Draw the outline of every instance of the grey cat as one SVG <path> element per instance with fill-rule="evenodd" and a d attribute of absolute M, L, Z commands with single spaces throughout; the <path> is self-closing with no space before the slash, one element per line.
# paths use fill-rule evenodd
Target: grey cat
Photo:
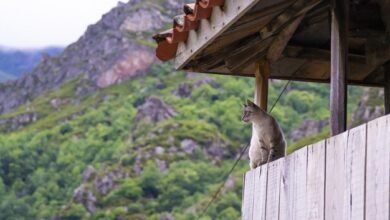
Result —
<path fill-rule="evenodd" d="M 253 132 L 250 144 L 249 153 L 250 163 L 250 167 L 253 169 L 264 164 L 280 158 L 285 156 L 286 152 L 286 142 L 283 133 L 274 117 L 273 117 L 254 103 L 248 100 L 244 107 L 242 117 L 242 121 L 249 123 L 251 122 L 253 126 Z"/>

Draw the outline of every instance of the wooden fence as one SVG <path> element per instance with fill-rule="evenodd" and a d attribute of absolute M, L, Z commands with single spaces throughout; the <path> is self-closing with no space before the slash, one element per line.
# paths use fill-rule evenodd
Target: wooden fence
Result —
<path fill-rule="evenodd" d="M 390 196 L 390 115 L 375 120 L 315 144 L 303 148 L 283 158 L 246 173 L 244 177 L 244 183 L 242 213 L 242 219 L 271 220 L 275 219 L 286 220 L 320 220 L 324 219 L 341 220 L 390 220 Z"/>

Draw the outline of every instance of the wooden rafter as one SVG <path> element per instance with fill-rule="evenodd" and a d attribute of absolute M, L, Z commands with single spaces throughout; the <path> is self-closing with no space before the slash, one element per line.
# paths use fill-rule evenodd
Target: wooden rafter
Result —
<path fill-rule="evenodd" d="M 211 18 L 208 20 L 205 19 L 201 20 L 200 24 L 197 31 L 191 30 L 186 43 L 182 42 L 180 43 L 178 48 L 177 53 L 175 60 L 175 65 L 177 69 L 183 68 L 186 64 L 206 47 L 221 34 L 227 29 L 257 3 L 260 0 L 225 0 L 223 11 L 220 7 L 214 7 Z"/>

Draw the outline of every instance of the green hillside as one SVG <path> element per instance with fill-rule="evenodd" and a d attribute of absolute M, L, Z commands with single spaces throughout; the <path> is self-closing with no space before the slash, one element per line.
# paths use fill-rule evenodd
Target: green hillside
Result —
<path fill-rule="evenodd" d="M 252 96 L 254 79 L 174 72 L 169 64 L 153 66 L 149 74 L 98 91 L 80 99 L 75 96 L 76 79 L 65 84 L 58 90 L 40 97 L 13 112 L 0 116 L 0 121 L 33 112 L 39 115 L 38 120 L 10 133 L 0 133 L 0 219 L 100 219 L 196 219 L 203 209 L 233 163 L 241 148 L 249 142 L 252 127 L 240 122 L 241 103 Z M 300 83 L 292 82 L 272 113 L 278 120 L 286 134 L 298 127 L 306 118 L 327 119 L 329 115 L 328 106 L 329 87 L 324 84 Z M 238 219 L 240 215 L 242 175 L 249 167 L 245 158 L 229 179 L 220 196 L 201 219 Z M 327 127 L 319 136 L 307 137 L 299 143 L 289 143 L 290 151 L 300 146 L 327 136 Z M 285 84 L 281 81 L 272 81 L 269 102 L 273 103 Z M 160 100 L 164 103 L 160 113 L 149 113 L 144 109 L 154 110 L 146 105 L 150 100 Z M 351 103 L 356 103 L 361 93 L 358 88 L 351 88 Z M 60 104 L 53 105 L 53 100 Z M 351 104 L 350 110 L 356 106 Z"/>

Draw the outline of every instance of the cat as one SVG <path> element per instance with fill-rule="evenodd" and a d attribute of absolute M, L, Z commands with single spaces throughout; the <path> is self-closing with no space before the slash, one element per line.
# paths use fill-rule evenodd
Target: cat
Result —
<path fill-rule="evenodd" d="M 249 100 L 247 100 L 247 104 L 245 104 L 243 109 L 242 120 L 246 123 L 252 123 L 253 127 L 253 131 L 249 149 L 250 167 L 252 169 L 285 156 L 286 152 L 286 142 L 283 133 L 276 120 L 276 119 L 269 114 L 258 106 Z"/>

